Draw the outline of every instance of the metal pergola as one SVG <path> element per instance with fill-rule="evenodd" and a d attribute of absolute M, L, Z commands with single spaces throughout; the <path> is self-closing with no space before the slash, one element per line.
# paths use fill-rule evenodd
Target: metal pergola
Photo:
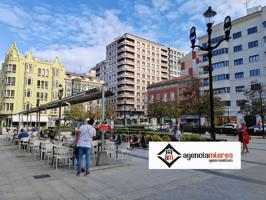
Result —
<path fill-rule="evenodd" d="M 28 115 L 32 113 L 36 113 L 38 117 L 38 126 L 40 129 L 40 112 L 46 110 L 57 108 L 60 106 L 67 106 L 76 104 L 90 101 L 94 100 L 101 99 L 103 95 L 103 87 L 101 88 L 94 88 L 80 93 L 75 95 L 63 98 L 61 100 L 57 100 L 49 103 L 37 106 L 34 108 L 17 113 L 14 113 L 19 115 L 19 121 L 20 119 L 20 115 L 26 115 L 27 117 L 27 124 L 28 122 Z M 109 97 L 114 95 L 114 93 L 112 91 L 108 90 L 106 91 L 104 91 L 104 97 Z"/>

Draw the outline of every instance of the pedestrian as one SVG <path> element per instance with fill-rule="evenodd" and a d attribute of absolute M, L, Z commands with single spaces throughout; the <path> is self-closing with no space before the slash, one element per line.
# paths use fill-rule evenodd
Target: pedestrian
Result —
<path fill-rule="evenodd" d="M 248 146 L 250 139 L 251 139 L 249 134 L 248 133 L 247 128 L 245 123 L 242 123 L 241 131 L 242 135 L 242 140 L 243 146 L 242 153 L 249 152 L 248 147 Z"/>
<path fill-rule="evenodd" d="M 181 132 L 179 127 L 177 127 L 175 134 L 175 139 L 176 141 L 180 141 L 181 137 Z"/>
<path fill-rule="evenodd" d="M 90 174 L 90 151 L 92 144 L 93 137 L 96 136 L 96 131 L 94 127 L 93 128 L 94 120 L 95 119 L 90 119 L 89 121 L 88 119 L 88 124 L 82 125 L 79 129 L 78 133 L 77 134 L 77 143 L 78 153 L 77 170 L 77 174 L 75 175 L 79 176 L 81 171 L 81 165 L 83 156 L 85 153 L 86 161 L 86 169 L 85 176 L 89 176 Z"/>

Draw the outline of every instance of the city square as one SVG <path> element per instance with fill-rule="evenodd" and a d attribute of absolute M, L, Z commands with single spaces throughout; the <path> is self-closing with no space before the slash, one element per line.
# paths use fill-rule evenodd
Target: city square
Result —
<path fill-rule="evenodd" d="M 19 0 L 4 0 L 0 4 L 0 32 L 2 36 L 0 52 L 1 63 L 0 78 L 0 200 L 25 199 L 211 199 L 264 199 L 266 181 L 264 173 L 266 162 L 265 154 L 266 72 L 266 3 L 261 0 L 244 0 L 240 2 L 219 0 L 215 1 L 207 0 L 200 2 L 173 0 L 144 0 L 129 1 L 119 0 L 112 2 L 79 0 L 78 2 L 66 1 L 62 4 L 48 0 L 41 2 L 30 1 L 26 4 Z"/>

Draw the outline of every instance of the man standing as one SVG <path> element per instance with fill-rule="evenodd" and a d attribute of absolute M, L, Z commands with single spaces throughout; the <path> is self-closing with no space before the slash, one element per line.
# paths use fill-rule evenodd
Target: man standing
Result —
<path fill-rule="evenodd" d="M 92 143 L 93 137 L 96 136 L 96 131 L 94 127 L 93 128 L 94 120 L 95 119 L 90 119 L 87 124 L 81 126 L 77 134 L 77 141 L 78 153 L 77 170 L 77 174 L 75 175 L 79 176 L 80 175 L 82 159 L 84 154 L 85 154 L 86 158 L 86 169 L 85 176 L 88 176 L 90 173 L 89 169 L 90 167 L 90 151 Z"/>

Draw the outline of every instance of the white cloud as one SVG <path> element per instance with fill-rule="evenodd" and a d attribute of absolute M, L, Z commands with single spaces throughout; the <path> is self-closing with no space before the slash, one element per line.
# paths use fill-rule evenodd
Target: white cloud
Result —
<path fill-rule="evenodd" d="M 171 1 L 169 0 L 154 0 L 152 1 L 155 8 L 161 11 L 165 11 L 170 9 L 171 5 Z"/>
<path fill-rule="evenodd" d="M 27 15 L 24 11 L 17 7 L 11 7 L 7 5 L 1 4 L 0 5 L 0 22 L 4 23 L 13 27 L 22 28 L 24 27 L 24 23 L 23 19 L 27 17 Z"/>
<path fill-rule="evenodd" d="M 44 50 L 31 49 L 33 55 L 38 57 L 42 59 L 50 60 L 54 60 L 56 56 L 58 56 L 60 60 L 61 63 L 65 65 L 66 69 L 66 71 L 74 71 L 79 72 L 80 66 L 81 68 L 81 72 L 86 72 L 97 63 L 105 59 L 105 46 L 80 47 L 64 47 L 60 48 L 59 46 L 54 46 L 54 47 Z"/>

